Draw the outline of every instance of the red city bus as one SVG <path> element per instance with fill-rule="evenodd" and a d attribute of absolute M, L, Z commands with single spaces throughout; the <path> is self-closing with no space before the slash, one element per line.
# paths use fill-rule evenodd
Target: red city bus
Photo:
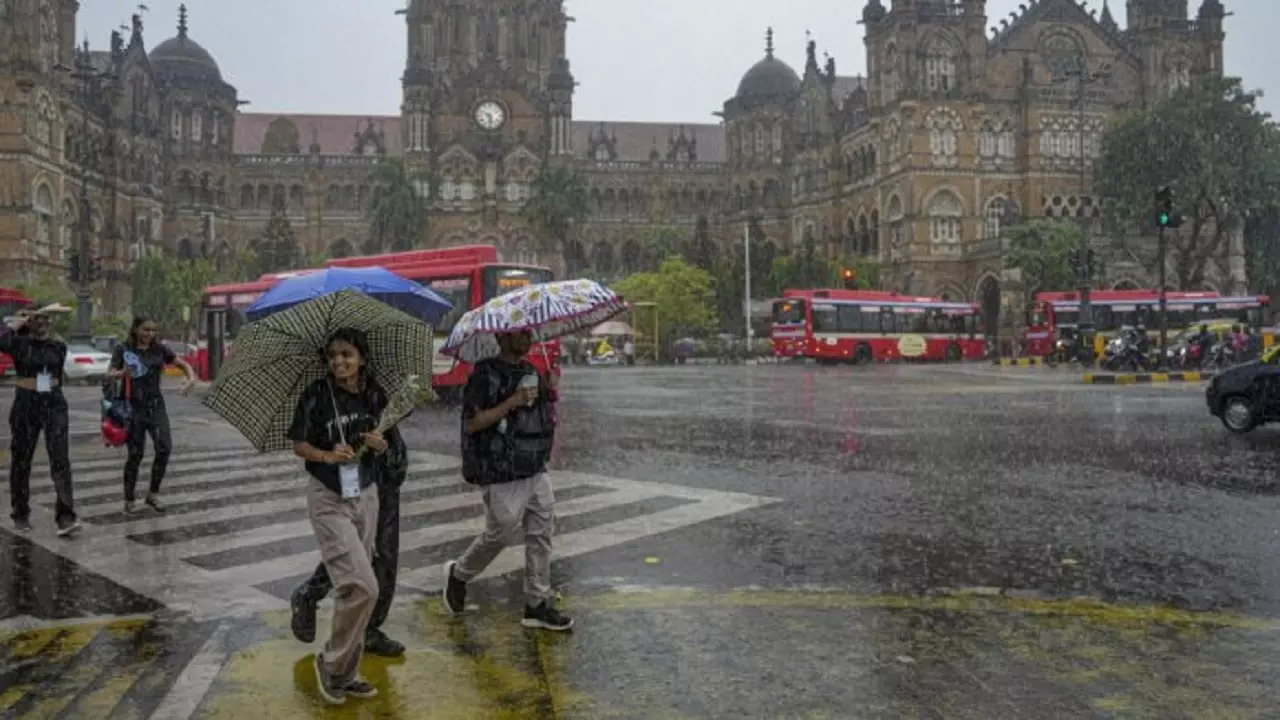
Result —
<path fill-rule="evenodd" d="M 883 291 L 832 290 L 787 290 L 780 299 L 774 301 L 772 337 L 775 355 L 779 357 L 809 357 L 825 363 L 882 361 L 899 359 L 952 361 L 983 358 L 985 351 L 979 308 L 976 304 L 944 301 L 936 298 L 909 296 Z"/>
<path fill-rule="evenodd" d="M 18 310 L 31 307 L 35 301 L 18 289 L 0 287 L 0 319 L 15 315 Z M 13 371 L 13 359 L 8 355 L 0 352 L 0 377 L 4 377 Z"/>
<path fill-rule="evenodd" d="M 1199 324 L 1235 323 L 1246 324 L 1254 328 L 1263 328 L 1265 310 L 1269 305 L 1269 296 L 1222 296 L 1212 291 L 1185 292 L 1181 291 L 1166 291 L 1169 337 Z M 1124 327 L 1144 326 L 1153 339 L 1158 338 L 1159 320 L 1159 293 L 1153 289 L 1138 290 L 1099 290 L 1090 293 L 1090 303 L 1095 329 L 1095 353 L 1101 355 L 1106 341 Z M 1022 336 L 1023 354 L 1031 356 L 1043 356 L 1049 353 L 1062 330 L 1073 330 L 1078 327 L 1080 311 L 1080 294 L 1076 291 L 1037 293 Z M 1275 338 L 1270 328 L 1264 328 L 1263 345 L 1269 347 Z"/>
<path fill-rule="evenodd" d="M 453 303 L 455 309 L 434 328 L 436 353 L 433 358 L 433 387 L 440 391 L 458 391 L 464 385 L 471 368 L 437 352 L 463 313 L 509 291 L 532 284 L 552 281 L 552 272 L 549 268 L 499 262 L 497 247 L 490 245 L 477 245 L 434 250 L 424 250 L 330 260 L 325 267 L 381 267 L 427 286 Z M 206 311 L 223 308 L 242 312 L 280 279 L 315 270 L 301 271 L 264 276 L 257 281 L 206 288 L 204 295 Z M 560 344 L 555 341 L 535 345 L 528 357 L 539 370 L 559 372 Z M 201 357 L 202 373 L 207 375 L 207 358 Z M 202 338 L 208 329 L 202 326 Z M 237 322 L 243 322 L 243 317 L 238 315 Z"/>

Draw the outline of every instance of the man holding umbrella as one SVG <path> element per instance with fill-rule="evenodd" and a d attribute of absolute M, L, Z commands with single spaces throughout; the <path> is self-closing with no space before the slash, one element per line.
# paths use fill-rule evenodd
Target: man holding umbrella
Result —
<path fill-rule="evenodd" d="M 486 527 L 458 560 L 445 563 L 444 604 L 450 613 L 464 612 L 467 583 L 478 577 L 510 542 L 523 535 L 526 559 L 524 627 L 567 632 L 574 622 L 554 607 L 550 571 L 555 497 L 547 469 L 556 431 L 552 403 L 556 382 L 549 366 L 547 376 L 540 376 L 526 358 L 534 340 L 547 341 L 599 323 L 626 309 L 621 297 L 591 281 L 575 280 L 526 287 L 495 299 L 463 315 L 442 351 L 475 366 L 463 394 L 462 427 L 463 479 L 483 488 Z"/>

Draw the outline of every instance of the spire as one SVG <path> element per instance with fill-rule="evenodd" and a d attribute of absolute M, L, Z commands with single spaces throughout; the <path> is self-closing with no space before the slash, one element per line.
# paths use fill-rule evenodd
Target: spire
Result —
<path fill-rule="evenodd" d="M 766 54 L 768 58 L 772 58 L 774 54 L 773 34 L 774 35 L 773 29 L 770 25 L 767 30 L 766 37 Z"/>
<path fill-rule="evenodd" d="M 1107 0 L 1103 0 L 1103 6 L 1100 20 L 1100 24 L 1105 28 L 1112 31 L 1118 30 L 1118 26 L 1110 10 Z"/>
<path fill-rule="evenodd" d="M 181 4 L 179 7 L 179 18 L 178 33 L 179 37 L 185 39 L 187 36 L 188 31 L 187 8 L 185 4 Z"/>

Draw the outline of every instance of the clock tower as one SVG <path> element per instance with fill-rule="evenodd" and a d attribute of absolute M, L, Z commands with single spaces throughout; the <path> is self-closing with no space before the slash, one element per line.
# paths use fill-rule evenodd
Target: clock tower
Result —
<path fill-rule="evenodd" d="M 403 83 L 403 123 L 405 158 L 410 172 L 420 175 L 419 190 L 431 196 L 431 242 L 440 246 L 475 243 L 495 244 L 510 261 L 532 261 L 534 250 L 533 236 L 519 214 L 543 165 L 572 160 L 571 131 L 573 80 L 565 54 L 568 17 L 563 11 L 563 0 L 412 0 L 405 13 L 408 32 L 408 57 Z"/>

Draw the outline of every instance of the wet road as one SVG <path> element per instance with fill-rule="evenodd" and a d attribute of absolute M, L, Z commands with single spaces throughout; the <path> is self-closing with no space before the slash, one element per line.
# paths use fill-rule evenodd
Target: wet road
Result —
<path fill-rule="evenodd" d="M 1280 599 L 1275 463 L 1280 430 L 1231 438 L 1204 409 L 1202 385 L 1086 386 L 1066 371 L 967 366 L 828 368 L 795 366 L 572 369 L 566 374 L 562 440 L 556 458 L 560 519 L 554 580 L 580 627 L 570 638 L 529 635 L 518 627 L 519 572 L 523 554 L 509 549 L 471 595 L 478 609 L 460 619 L 444 617 L 434 596 L 440 564 L 464 545 L 480 511 L 456 478 L 457 419 L 447 410 L 422 411 L 411 420 L 417 468 L 407 488 L 400 598 L 387 629 L 411 648 L 402 662 L 367 661 L 365 669 L 384 697 L 325 717 L 938 717 L 1269 717 L 1276 705 Z M 289 460 L 256 458 L 192 401 L 174 398 L 176 448 L 168 518 L 120 519 L 112 457 L 87 446 L 78 449 L 77 487 L 88 526 L 74 546 L 37 532 L 30 542 L 0 531 L 7 560 L 0 583 L 0 711 L 19 717 L 315 717 L 319 711 L 305 647 L 287 635 L 286 593 L 316 557 L 308 528 L 299 524 Z M 76 623 L 73 617 L 127 615 Z"/>

